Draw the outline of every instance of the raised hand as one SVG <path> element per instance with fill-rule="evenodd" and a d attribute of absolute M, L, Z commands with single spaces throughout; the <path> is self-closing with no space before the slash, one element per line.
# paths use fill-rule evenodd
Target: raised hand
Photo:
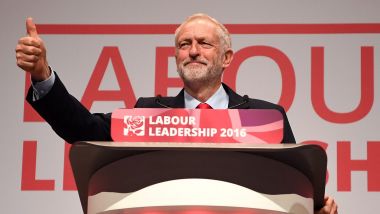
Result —
<path fill-rule="evenodd" d="M 26 20 L 26 25 L 27 35 L 19 39 L 18 43 L 15 50 L 16 54 L 17 65 L 22 69 L 27 72 L 31 74 L 33 80 L 38 81 L 42 81 L 46 79 L 50 76 L 50 70 L 48 67 L 48 63 L 46 57 L 46 49 L 43 40 L 39 37 L 36 26 L 33 22 L 33 19 L 29 17 Z"/>
<path fill-rule="evenodd" d="M 334 199 L 328 196 L 325 196 L 325 203 L 324 207 L 320 210 L 314 213 L 317 214 L 338 214 L 338 208 L 337 204 L 334 200 Z"/>

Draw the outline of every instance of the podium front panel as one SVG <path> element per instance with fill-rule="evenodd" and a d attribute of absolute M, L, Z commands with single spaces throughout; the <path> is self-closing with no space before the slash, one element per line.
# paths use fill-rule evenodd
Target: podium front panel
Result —
<path fill-rule="evenodd" d="M 92 176 L 89 183 L 89 197 L 102 193 L 125 193 L 129 196 L 120 204 L 121 199 L 117 199 L 117 204 L 113 209 L 143 210 L 158 207 L 162 210 L 166 207 L 166 209 L 187 209 L 202 206 L 205 210 L 215 208 L 229 210 L 234 208 L 249 209 L 256 212 L 273 211 L 288 213 L 301 204 L 304 210 L 310 210 L 303 213 L 312 213 L 313 207 L 313 189 L 309 179 L 299 171 L 292 167 L 279 161 L 260 156 L 242 152 L 186 151 L 152 151 L 141 154 L 137 154 L 114 162 L 96 171 Z M 88 204 L 89 213 L 97 213 L 111 207 L 116 204 L 104 204 L 103 208 L 99 208 L 100 201 Z M 161 185 L 165 185 L 166 189 L 161 187 L 161 191 L 146 191 Z M 140 196 L 140 200 L 134 199 L 134 194 L 141 194 L 141 190 L 146 192 L 144 196 Z M 301 197 L 296 199 L 292 196 L 295 194 Z M 106 201 L 113 203 L 110 196 Z M 259 199 L 265 197 L 269 202 Z M 232 185 L 239 188 L 228 188 Z M 286 205 L 281 201 L 289 201 Z M 219 188 L 209 188 L 215 185 Z M 96 207 L 94 211 L 92 204 Z"/>
<path fill-rule="evenodd" d="M 154 195 L 162 196 L 164 194 L 172 195 L 177 193 L 169 192 L 190 185 L 182 183 L 188 179 L 194 179 L 198 181 L 213 181 L 209 185 L 198 189 L 203 189 L 212 192 L 207 186 L 213 186 L 220 182 L 230 185 L 236 185 L 240 188 L 259 194 L 263 197 L 269 198 L 285 209 L 278 209 L 273 211 L 286 212 L 290 210 L 302 210 L 292 213 L 309 213 L 311 208 L 318 209 L 323 206 L 327 160 L 327 156 L 322 148 L 316 145 L 261 145 L 220 143 L 216 144 L 198 143 L 132 143 L 94 142 L 77 142 L 71 149 L 70 158 L 84 213 L 88 211 L 93 204 L 102 201 L 103 205 L 94 209 L 100 212 L 109 212 L 108 208 L 116 204 L 126 198 L 130 199 L 150 189 L 160 187 L 160 192 Z M 232 207 L 248 208 L 257 209 L 246 205 L 229 204 L 216 204 L 212 207 L 228 209 Z M 138 205 L 152 208 L 156 207 L 175 209 L 168 202 L 158 204 L 152 204 Z M 137 204 L 116 208 L 112 211 L 132 209 L 134 213 L 137 208 Z M 168 183 L 172 184 L 181 180 L 182 185 L 175 188 L 161 188 Z M 284 203 L 288 200 L 277 196 L 293 197 L 294 204 Z M 199 201 L 191 206 L 206 208 Z M 227 196 L 232 194 L 224 193 L 218 195 Z M 188 208 L 185 204 L 181 203 L 182 208 Z M 221 189 L 228 189 L 226 186 Z M 160 201 L 155 199 L 151 201 Z"/>

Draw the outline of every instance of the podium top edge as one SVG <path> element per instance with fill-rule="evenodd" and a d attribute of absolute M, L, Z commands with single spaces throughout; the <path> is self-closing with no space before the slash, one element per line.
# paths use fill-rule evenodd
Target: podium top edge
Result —
<path fill-rule="evenodd" d="M 81 141 L 74 144 L 81 145 L 90 145 L 108 148 L 123 148 L 127 149 L 129 148 L 133 149 L 134 148 L 157 149 L 168 149 L 183 148 L 206 149 L 210 148 L 211 149 L 215 148 L 226 149 L 285 149 L 302 147 L 307 145 L 301 144 L 264 144 L 242 143 L 177 143 L 169 142 L 171 143 L 163 142 L 116 142 L 94 141 Z"/>

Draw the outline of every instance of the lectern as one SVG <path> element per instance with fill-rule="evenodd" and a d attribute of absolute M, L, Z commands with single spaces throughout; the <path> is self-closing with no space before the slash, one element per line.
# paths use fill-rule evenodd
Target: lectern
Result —
<path fill-rule="evenodd" d="M 325 188 L 327 158 L 325 151 L 317 145 L 252 144 L 236 143 L 134 143 L 96 142 L 77 142 L 71 147 L 70 159 L 84 213 L 122 214 L 127 213 L 248 213 L 262 214 L 293 213 L 299 214 L 313 213 L 313 209 L 322 208 Z"/>

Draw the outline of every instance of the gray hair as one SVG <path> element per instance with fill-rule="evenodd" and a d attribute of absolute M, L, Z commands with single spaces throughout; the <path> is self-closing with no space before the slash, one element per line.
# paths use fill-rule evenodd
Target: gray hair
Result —
<path fill-rule="evenodd" d="M 189 22 L 196 19 L 206 19 L 214 23 L 217 27 L 217 31 L 220 41 L 221 44 L 223 48 L 223 51 L 225 51 L 230 48 L 231 48 L 231 39 L 230 34 L 225 26 L 218 21 L 214 18 L 209 16 L 209 15 L 201 13 L 196 13 L 186 18 L 186 20 L 176 29 L 175 34 L 175 43 L 177 43 L 178 35 L 183 26 Z M 176 44 L 175 44 L 176 46 L 178 45 Z"/>

